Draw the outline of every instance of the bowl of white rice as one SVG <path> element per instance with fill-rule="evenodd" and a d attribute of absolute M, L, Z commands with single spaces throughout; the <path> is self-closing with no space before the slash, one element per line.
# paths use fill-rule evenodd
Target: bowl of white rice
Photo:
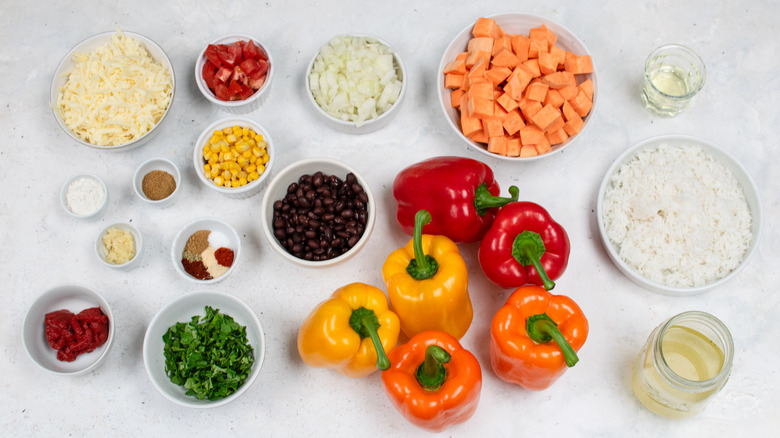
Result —
<path fill-rule="evenodd" d="M 746 169 L 725 149 L 707 140 L 686 135 L 668 135 L 648 139 L 627 150 L 613 162 L 600 186 L 597 202 L 597 218 L 600 235 L 609 256 L 621 272 L 637 284 L 652 291 L 672 295 L 691 295 L 710 290 L 730 280 L 746 265 L 756 251 L 762 225 L 762 207 L 758 190 Z"/>

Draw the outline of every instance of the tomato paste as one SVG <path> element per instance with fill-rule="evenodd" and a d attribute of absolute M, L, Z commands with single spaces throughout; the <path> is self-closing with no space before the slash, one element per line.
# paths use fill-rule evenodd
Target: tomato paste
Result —
<path fill-rule="evenodd" d="M 108 337 L 108 318 L 98 306 L 84 310 L 77 314 L 65 309 L 51 312 L 45 315 L 45 336 L 50 346 L 57 351 L 57 360 L 70 362 L 75 360 L 79 354 L 91 352 L 105 343 Z"/>

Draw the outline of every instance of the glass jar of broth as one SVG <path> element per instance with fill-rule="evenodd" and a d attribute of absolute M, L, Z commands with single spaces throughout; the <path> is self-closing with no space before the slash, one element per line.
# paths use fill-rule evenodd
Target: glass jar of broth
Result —
<path fill-rule="evenodd" d="M 632 388 L 639 401 L 651 411 L 661 416 L 672 418 L 687 418 L 698 414 L 715 394 L 720 391 L 728 380 L 732 365 L 734 350 L 732 336 L 724 324 L 717 318 L 707 313 L 698 311 L 690 311 L 674 316 L 657 327 L 650 335 L 634 365 L 632 376 Z"/>

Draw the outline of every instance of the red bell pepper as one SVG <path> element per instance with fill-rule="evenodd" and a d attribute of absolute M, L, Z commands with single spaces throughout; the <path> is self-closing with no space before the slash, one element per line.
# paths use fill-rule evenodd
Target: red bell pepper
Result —
<path fill-rule="evenodd" d="M 518 200 L 519 190 L 515 185 L 509 188 L 511 198 L 498 197 L 500 190 L 490 167 L 479 161 L 462 157 L 445 156 L 432 158 L 412 165 L 404 169 L 396 176 L 393 186 L 393 195 L 397 203 L 396 219 L 403 232 L 412 236 L 414 231 L 415 215 L 421 209 L 429 211 L 433 219 L 426 227 L 426 234 L 443 235 L 456 242 L 474 242 L 480 240 L 491 226 L 500 207 Z"/>
<path fill-rule="evenodd" d="M 528 284 L 541 285 L 550 291 L 555 285 L 554 280 L 560 277 L 566 269 L 570 252 L 570 245 L 567 233 L 561 225 L 554 221 L 548 212 L 539 205 L 531 202 L 513 202 L 500 209 L 491 227 L 483 238 L 479 248 L 478 256 L 481 267 L 487 278 L 497 285 L 506 288 L 518 287 Z"/>
<path fill-rule="evenodd" d="M 462 347 L 458 340 L 445 332 L 437 331 L 425 331 L 414 336 L 406 343 L 395 348 L 389 355 L 391 367 L 382 373 L 382 381 L 387 397 L 393 405 L 409 422 L 427 430 L 437 432 L 444 431 L 447 427 L 464 422 L 474 414 L 480 398 L 482 383 L 482 372 L 478 361 L 472 353 Z"/>

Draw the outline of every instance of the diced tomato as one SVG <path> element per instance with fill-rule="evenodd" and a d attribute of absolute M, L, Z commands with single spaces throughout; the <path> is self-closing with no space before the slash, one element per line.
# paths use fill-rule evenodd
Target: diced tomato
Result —
<path fill-rule="evenodd" d="M 214 82 L 215 73 L 217 69 L 211 61 L 207 60 L 204 65 L 202 71 L 202 76 L 208 88 L 213 90 L 214 86 L 213 82 Z"/>
<path fill-rule="evenodd" d="M 225 66 L 219 68 L 215 75 L 215 79 L 220 82 L 227 84 L 228 81 L 232 75 L 233 71 L 233 69 L 229 67 Z"/>
<path fill-rule="evenodd" d="M 240 66 L 236 66 L 233 71 L 232 80 L 242 85 L 248 85 L 249 79 L 249 78 L 246 74 L 241 68 Z"/>
<path fill-rule="evenodd" d="M 235 66 L 236 56 L 235 58 L 236 53 L 234 52 L 231 53 L 228 49 L 228 46 L 224 45 L 217 45 L 217 53 L 221 61 L 231 67 Z"/>
<path fill-rule="evenodd" d="M 263 77 L 265 77 L 269 68 L 269 64 L 267 61 L 263 60 L 258 60 L 258 66 L 259 68 L 250 74 L 250 77 L 255 80 L 257 80 Z"/>
<path fill-rule="evenodd" d="M 217 51 L 217 46 L 213 45 L 214 44 L 209 44 L 205 52 L 205 55 L 210 62 L 218 68 L 222 65 L 222 61 L 219 57 Z"/>
<path fill-rule="evenodd" d="M 217 83 L 215 86 L 215 94 L 217 98 L 217 99 L 221 100 L 226 101 L 230 100 L 230 94 L 228 90 L 228 86 L 224 83 Z"/>
<path fill-rule="evenodd" d="M 254 79 L 250 78 L 249 85 L 253 90 L 259 90 L 263 85 L 266 79 L 266 76 L 262 76 L 258 79 Z"/>
<path fill-rule="evenodd" d="M 241 91 L 239 94 L 239 99 L 241 100 L 245 100 L 252 96 L 254 94 L 255 90 L 246 85 L 242 85 L 241 87 Z"/>
<path fill-rule="evenodd" d="M 243 56 L 247 59 L 257 59 L 268 60 L 266 53 L 261 49 L 255 45 L 253 41 L 249 40 L 246 44 L 243 49 Z"/>
<path fill-rule="evenodd" d="M 234 60 L 233 66 L 238 65 L 244 60 L 243 52 L 241 47 L 235 44 L 232 44 L 227 46 L 228 53 L 231 55 Z"/>
<path fill-rule="evenodd" d="M 231 80 L 229 85 L 228 88 L 228 92 L 230 100 L 238 100 L 240 99 L 239 94 L 241 91 L 241 86 L 238 82 L 234 81 Z"/>
<path fill-rule="evenodd" d="M 251 74 L 260 68 L 260 66 L 257 60 L 255 59 L 246 59 L 246 60 L 239 65 L 239 66 L 246 74 L 251 76 Z"/>

